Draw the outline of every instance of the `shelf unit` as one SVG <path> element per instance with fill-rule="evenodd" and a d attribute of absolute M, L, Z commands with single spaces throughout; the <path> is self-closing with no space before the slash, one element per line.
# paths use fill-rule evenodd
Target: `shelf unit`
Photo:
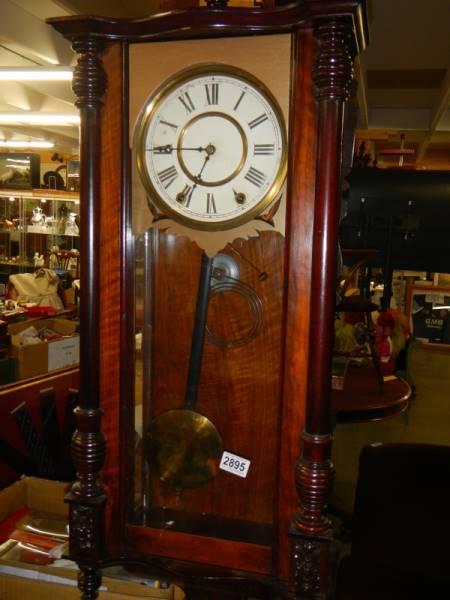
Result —
<path fill-rule="evenodd" d="M 0 281 L 4 283 L 11 273 L 33 271 L 36 266 L 34 258 L 37 253 L 39 257 L 56 246 L 61 250 L 79 250 L 79 194 L 53 190 L 29 189 L 0 189 Z"/>

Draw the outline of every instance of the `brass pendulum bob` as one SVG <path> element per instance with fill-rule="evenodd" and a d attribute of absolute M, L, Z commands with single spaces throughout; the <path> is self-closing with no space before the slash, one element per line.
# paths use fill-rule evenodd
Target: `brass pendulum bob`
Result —
<path fill-rule="evenodd" d="M 162 480 L 175 488 L 179 494 L 182 489 L 195 488 L 207 483 L 217 475 L 219 462 L 222 452 L 222 439 L 214 424 L 205 416 L 196 411 L 197 392 L 200 375 L 206 328 L 209 294 L 213 260 L 203 252 L 197 298 L 195 318 L 191 347 L 184 407 L 169 410 L 156 417 L 150 425 L 148 433 L 150 450 L 153 462 Z"/>

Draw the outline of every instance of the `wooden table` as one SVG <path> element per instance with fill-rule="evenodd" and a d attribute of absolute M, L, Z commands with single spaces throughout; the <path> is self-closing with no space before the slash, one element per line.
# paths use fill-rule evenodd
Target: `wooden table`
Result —
<path fill-rule="evenodd" d="M 348 423 L 366 421 L 373 421 L 400 414 L 407 408 L 411 394 L 411 389 L 408 383 L 402 379 L 393 375 L 387 377 L 384 382 L 383 391 L 380 391 L 377 381 L 375 369 L 371 362 L 367 361 L 361 366 L 349 365 L 344 384 L 344 390 L 332 390 L 331 399 L 331 407 L 337 423 Z"/>

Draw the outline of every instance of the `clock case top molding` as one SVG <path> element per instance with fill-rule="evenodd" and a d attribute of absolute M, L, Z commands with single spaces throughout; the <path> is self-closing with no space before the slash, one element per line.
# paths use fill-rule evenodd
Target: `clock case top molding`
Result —
<path fill-rule="evenodd" d="M 71 529 L 70 554 L 82 568 L 79 583 L 85 598 L 96 598 L 101 565 L 153 556 L 166 557 L 152 563 L 182 573 L 189 585 L 189 569 L 179 566 L 190 560 L 217 571 L 207 580 L 222 585 L 231 572 L 241 583 L 245 572 L 248 577 L 297 596 L 321 594 L 330 587 L 329 573 L 322 564 L 323 549 L 330 540 L 330 527 L 324 512 L 333 477 L 329 404 L 331 373 L 332 320 L 336 274 L 343 108 L 352 82 L 352 59 L 365 47 L 368 35 L 363 1 L 308 0 L 276 9 L 197 8 L 170 12 L 137 21 L 85 17 L 53 18 L 49 22 L 71 41 L 79 57 L 73 84 L 81 117 L 80 188 L 82 213 L 81 318 L 82 323 L 79 406 L 76 411 L 78 430 L 72 445 L 78 478 L 69 497 Z M 134 419 L 127 400 L 132 396 L 133 364 L 120 358 L 134 356 L 133 302 L 134 247 L 132 229 L 132 163 L 129 145 L 134 98 L 130 98 L 130 47 L 161 46 L 170 39 L 176 44 L 217 43 L 217 37 L 229 38 L 231 46 L 239 36 L 267 37 L 268 45 L 275 36 L 288 37 L 290 46 L 289 143 L 286 214 L 286 243 L 275 251 L 282 257 L 280 337 L 279 388 L 275 485 L 273 493 L 273 532 L 271 544 L 258 544 L 184 533 L 156 530 L 130 525 L 127 521 L 133 448 L 130 442 Z M 258 70 L 258 56 L 249 56 L 235 66 L 254 60 L 247 70 Z M 149 73 L 162 67 L 157 62 L 145 64 Z M 196 581 L 202 581 L 197 567 Z"/>

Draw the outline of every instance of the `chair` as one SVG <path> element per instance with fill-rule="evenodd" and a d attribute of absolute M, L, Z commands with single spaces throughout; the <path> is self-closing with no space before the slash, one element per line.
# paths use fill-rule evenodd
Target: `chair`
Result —
<path fill-rule="evenodd" d="M 44 252 L 44 263 L 46 267 L 59 271 L 72 272 L 74 279 L 79 278 L 79 274 L 80 256 L 79 252 L 62 250 L 56 251 L 48 251 Z"/>
<path fill-rule="evenodd" d="M 369 357 L 372 361 L 376 372 L 378 384 L 381 392 L 383 388 L 383 377 L 381 369 L 380 357 L 378 351 L 375 341 L 375 335 L 374 326 L 372 318 L 372 312 L 378 310 L 378 306 L 371 301 L 367 291 L 367 283 L 362 284 L 358 281 L 358 287 L 361 288 L 358 294 L 346 295 L 350 286 L 355 279 L 359 278 L 361 270 L 368 265 L 368 261 L 379 251 L 370 249 L 342 249 L 342 257 L 354 257 L 357 259 L 350 268 L 348 273 L 343 283 L 338 290 L 338 300 L 335 308 L 338 313 L 361 313 L 368 332 L 368 336 L 369 352 L 339 352 L 339 354 L 351 357 Z"/>
<path fill-rule="evenodd" d="M 450 583 L 450 554 L 449 550 L 450 528 L 449 508 L 450 504 L 450 489 L 447 479 L 450 468 L 450 447 L 427 444 L 372 444 L 361 451 L 354 507 L 350 555 L 342 559 L 338 573 L 335 600 L 402 600 L 443 598 L 447 596 Z"/>

